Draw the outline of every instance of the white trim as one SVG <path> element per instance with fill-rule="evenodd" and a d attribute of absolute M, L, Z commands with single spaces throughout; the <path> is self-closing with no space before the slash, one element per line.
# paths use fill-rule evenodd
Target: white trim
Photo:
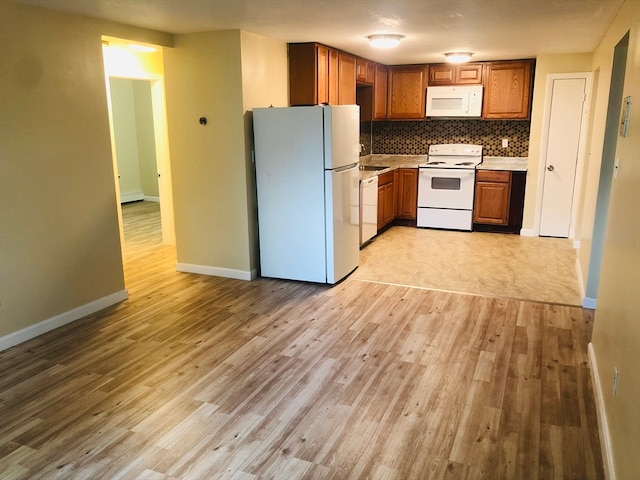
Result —
<path fill-rule="evenodd" d="M 582 307 L 586 309 L 596 310 L 597 298 L 587 297 L 583 297 L 582 303 Z"/>
<path fill-rule="evenodd" d="M 255 279 L 257 276 L 257 270 L 246 271 L 216 267 L 181 263 L 177 263 L 176 268 L 177 271 L 182 272 L 200 274 L 228 278 L 244 280 L 250 281 Z"/>
<path fill-rule="evenodd" d="M 594 393 L 595 397 L 596 411 L 598 422 L 598 427 L 602 453 L 605 479 L 610 480 L 616 480 L 616 478 L 610 434 L 606 412 L 602 387 L 600 380 L 595 353 L 591 341 L 588 345 L 588 356 Z"/>
<path fill-rule="evenodd" d="M 128 299 L 128 291 L 124 289 L 68 311 L 7 335 L 0 337 L 0 351 L 3 351 L 55 329 L 120 302 Z"/>
<path fill-rule="evenodd" d="M 144 201 L 146 201 L 158 203 L 160 202 L 160 197 L 158 196 L 149 196 L 145 195 L 144 197 Z"/>
<path fill-rule="evenodd" d="M 539 236 L 537 231 L 534 229 L 521 229 L 520 234 L 521 236 L 528 237 L 535 237 Z"/>
<path fill-rule="evenodd" d="M 585 78 L 585 97 L 582 114 L 579 139 L 572 200 L 571 215 L 568 238 L 575 239 L 575 220 L 577 216 L 578 205 L 582 192 L 582 180 L 586 154 L 586 145 L 588 134 L 588 123 L 590 110 L 592 89 L 592 72 L 576 72 L 575 73 L 553 74 L 547 75 L 542 132 L 540 143 L 540 152 L 534 221 L 535 236 L 539 236 L 542 211 L 542 204 L 544 184 L 544 174 L 546 166 L 548 143 L 548 134 L 550 119 L 553 88 L 553 81 L 562 79 Z"/>
<path fill-rule="evenodd" d="M 577 250 L 580 248 L 581 242 L 580 240 L 575 240 L 574 238 L 573 243 L 573 248 Z"/>
<path fill-rule="evenodd" d="M 125 203 L 144 200 L 144 193 L 142 192 L 131 192 L 127 193 L 121 193 L 120 196 L 120 204 Z"/>

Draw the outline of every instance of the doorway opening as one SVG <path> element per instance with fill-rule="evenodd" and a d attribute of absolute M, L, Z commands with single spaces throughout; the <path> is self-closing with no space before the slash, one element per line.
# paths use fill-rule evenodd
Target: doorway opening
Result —
<path fill-rule="evenodd" d="M 161 243 L 175 246 L 175 236 L 171 174 L 167 133 L 162 52 L 160 48 L 151 48 L 144 52 L 132 49 L 130 41 L 103 36 L 103 50 L 115 179 L 123 260 L 126 260 L 127 241 L 124 230 L 123 207 L 140 200 L 146 207 L 128 208 L 127 217 L 138 214 L 151 222 L 150 228 L 159 228 L 161 232 Z M 152 215 L 160 216 L 157 220 Z"/>
<path fill-rule="evenodd" d="M 615 162 L 615 155 L 619 125 L 619 121 L 622 109 L 622 100 L 629 40 L 629 32 L 627 32 L 614 49 L 614 54 L 607 112 L 605 123 L 605 130 L 600 173 L 589 262 L 585 292 L 584 307 L 595 309 L 600 275 L 611 191 Z"/>

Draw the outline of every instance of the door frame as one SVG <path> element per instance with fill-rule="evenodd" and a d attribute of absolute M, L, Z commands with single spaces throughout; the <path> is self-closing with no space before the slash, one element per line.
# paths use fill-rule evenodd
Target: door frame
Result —
<path fill-rule="evenodd" d="M 115 78 L 150 81 L 153 124 L 156 156 L 156 166 L 158 173 L 158 183 L 160 203 L 162 234 L 163 244 L 175 245 L 175 229 L 172 186 L 169 149 L 167 120 L 164 83 L 162 75 L 141 72 L 143 73 L 132 75 L 106 75 L 107 94 L 109 115 L 109 122 L 111 133 L 116 188 L 118 189 L 117 162 L 114 139 L 113 120 L 111 105 L 111 95 L 109 79 Z M 124 233 L 121 210 L 119 191 L 117 191 L 118 196 L 119 224 L 121 240 L 124 254 Z"/>
<path fill-rule="evenodd" d="M 592 72 L 576 72 L 573 73 L 548 74 L 547 77 L 543 121 L 540 149 L 541 153 L 538 169 L 538 177 L 534 229 L 534 236 L 540 236 L 540 228 L 542 213 L 543 190 L 549 138 L 549 132 L 553 94 L 553 84 L 555 80 L 572 79 L 585 79 L 585 99 L 583 106 L 575 174 L 571 212 L 571 222 L 569 228 L 569 239 L 575 239 L 576 225 L 575 221 L 577 217 L 578 206 L 582 193 L 582 185 L 587 145 L 589 112 L 591 107 L 592 83 Z"/>

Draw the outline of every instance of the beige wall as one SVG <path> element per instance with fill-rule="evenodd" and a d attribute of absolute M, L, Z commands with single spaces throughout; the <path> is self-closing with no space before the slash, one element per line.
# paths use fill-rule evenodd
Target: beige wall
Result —
<path fill-rule="evenodd" d="M 617 139 L 616 157 L 620 159 L 619 177 L 613 180 L 610 201 L 608 220 L 592 342 L 603 395 L 612 446 L 615 471 L 619 479 L 637 478 L 639 470 L 640 434 L 640 251 L 640 112 L 640 28 L 640 1 L 627 0 L 594 55 L 594 68 L 599 68 L 601 73 L 598 104 L 593 123 L 594 127 L 592 154 L 600 153 L 605 122 L 609 80 L 614 47 L 630 28 L 630 34 L 623 97 L 632 96 L 634 103 L 632 107 L 628 135 Z M 612 379 L 615 366 L 619 372 L 619 384 L 617 396 L 612 395 Z"/>
<path fill-rule="evenodd" d="M 142 193 L 139 156 L 138 150 L 137 131 L 135 109 L 135 100 L 133 86 L 133 81 L 129 79 L 111 78 L 110 83 L 111 102 L 114 131 L 114 140 L 117 158 L 119 190 L 122 196 Z"/>
<path fill-rule="evenodd" d="M 136 124 L 137 142 L 139 161 L 141 186 L 145 197 L 159 197 L 158 180 L 158 171 L 156 160 L 155 141 L 151 85 L 148 80 L 132 80 Z"/>
<path fill-rule="evenodd" d="M 124 290 L 104 74 L 101 34 L 124 35 L 144 41 L 169 45 L 172 36 L 17 4 L 5 0 L 0 0 L 0 191 L 0 337 L 26 329 L 41 322 Z"/>
<path fill-rule="evenodd" d="M 242 31 L 241 35 L 242 55 L 243 99 L 245 130 L 245 145 L 246 181 L 248 186 L 247 193 L 247 199 L 249 222 L 249 234 L 252 241 L 250 253 L 252 269 L 256 269 L 259 263 L 258 252 L 257 213 L 257 206 L 255 175 L 255 168 L 252 160 L 253 140 L 253 128 L 252 109 L 262 107 L 281 107 L 288 106 L 288 74 L 287 43 Z"/>
<path fill-rule="evenodd" d="M 592 54 L 553 55 L 542 55 L 537 57 L 534 81 L 534 94 L 532 102 L 532 109 L 528 158 L 528 169 L 523 224 L 523 230 L 535 230 L 537 221 L 536 212 L 539 201 L 539 171 L 541 159 L 541 144 L 543 133 L 544 110 L 547 93 L 547 78 L 549 74 L 555 74 L 585 72 L 591 72 Z"/>
<path fill-rule="evenodd" d="M 146 80 L 110 77 L 110 87 L 114 137 L 118 168 L 118 176 L 121 195 L 134 194 L 142 194 L 146 197 L 159 197 L 157 173 L 153 117 L 150 81 Z"/>
<path fill-rule="evenodd" d="M 175 36 L 174 48 L 165 50 L 165 63 L 170 150 L 173 176 L 177 255 L 180 269 L 243 278 L 255 276 L 256 268 L 255 203 L 250 159 L 248 147 L 250 131 L 246 130 L 246 112 L 251 106 L 286 102 L 286 44 L 236 30 Z M 207 117 L 207 126 L 199 125 L 198 118 Z"/>

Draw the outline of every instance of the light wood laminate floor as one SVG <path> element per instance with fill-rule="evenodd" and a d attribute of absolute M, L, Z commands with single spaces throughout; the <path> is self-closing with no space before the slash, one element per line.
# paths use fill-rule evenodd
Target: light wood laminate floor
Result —
<path fill-rule="evenodd" d="M 126 276 L 129 300 L 0 353 L 0 478 L 7 479 L 345 479 L 604 479 L 586 349 L 591 333 L 593 312 L 575 307 L 463 294 L 362 281 L 352 276 L 335 287 L 262 278 L 251 282 L 175 272 L 175 249 L 144 240 L 127 244 Z"/>

